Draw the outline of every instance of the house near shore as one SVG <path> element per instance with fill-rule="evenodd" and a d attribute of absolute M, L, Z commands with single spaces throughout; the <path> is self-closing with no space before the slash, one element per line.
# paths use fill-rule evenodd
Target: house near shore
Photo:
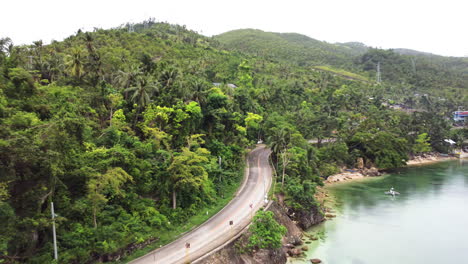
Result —
<path fill-rule="evenodd" d="M 468 122 L 468 111 L 457 111 L 453 113 L 453 120 L 456 122 Z"/>

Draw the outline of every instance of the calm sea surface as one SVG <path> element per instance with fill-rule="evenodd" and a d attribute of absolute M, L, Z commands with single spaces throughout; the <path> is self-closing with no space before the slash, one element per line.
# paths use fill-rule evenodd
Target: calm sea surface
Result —
<path fill-rule="evenodd" d="M 334 185 L 330 190 L 336 196 L 337 204 L 336 211 L 337 217 L 311 229 L 308 233 L 320 238 L 316 241 L 308 241 L 307 257 L 303 259 L 290 259 L 289 263 L 310 263 L 309 258 L 319 258 L 326 264 L 394 264 L 398 263 L 413 264 L 468 263 L 468 160 L 457 160 L 430 165 L 403 169 L 398 173 L 375 179 Z M 396 197 L 387 196 L 383 193 L 391 187 L 393 187 L 402 194 Z"/>

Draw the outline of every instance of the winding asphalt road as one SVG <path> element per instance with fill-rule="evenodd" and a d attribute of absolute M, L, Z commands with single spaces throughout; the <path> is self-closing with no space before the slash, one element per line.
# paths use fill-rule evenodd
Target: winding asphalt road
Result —
<path fill-rule="evenodd" d="M 251 216 L 265 204 L 265 194 L 267 194 L 272 180 L 272 173 L 268 158 L 271 152 L 265 145 L 258 145 L 248 156 L 248 162 L 249 166 L 248 171 L 247 178 L 237 195 L 231 202 L 218 213 L 203 224 L 175 241 L 163 247 L 153 251 L 144 256 L 130 262 L 132 264 L 172 264 L 187 263 L 196 260 L 225 243 L 246 227 L 251 221 Z M 186 243 L 190 243 L 190 248 L 186 249 Z"/>

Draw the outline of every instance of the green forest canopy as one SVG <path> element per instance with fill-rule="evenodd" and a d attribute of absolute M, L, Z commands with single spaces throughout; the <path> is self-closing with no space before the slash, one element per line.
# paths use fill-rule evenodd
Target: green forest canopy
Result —
<path fill-rule="evenodd" d="M 127 27 L 76 33 L 64 40 L 46 45 L 38 40 L 31 45 L 15 46 L 8 38 L 0 41 L 0 217 L 3 224 L 0 234 L 0 263 L 52 263 L 51 221 L 49 204 L 52 200 L 56 207 L 60 263 L 85 263 L 114 260 L 134 246 L 158 240 L 161 234 L 183 223 L 223 196 L 226 189 L 240 181 L 245 151 L 260 138 L 266 140 L 273 151 L 272 157 L 278 176 L 277 190 L 286 194 L 286 203 L 295 208 L 305 208 L 314 204 L 313 189 L 342 166 L 353 167 L 357 158 L 363 158 L 368 166 L 387 168 L 402 166 L 412 153 L 433 150 L 445 152 L 449 146 L 442 140 L 451 136 L 459 143 L 467 138 L 466 130 L 451 131 L 450 115 L 459 105 L 467 106 L 465 59 L 413 57 L 384 50 L 347 47 L 319 42 L 297 34 L 282 34 L 248 31 L 248 39 L 240 32 L 243 43 L 231 32 L 211 39 L 180 26 L 150 20 L 133 26 L 135 32 L 128 32 Z M 382 62 L 382 84 L 343 76 L 335 72 L 349 72 L 372 80 L 375 62 Z M 403 103 L 418 111 L 398 111 L 388 107 L 395 103 Z M 306 140 L 336 138 L 335 143 L 311 145 Z M 415 71 L 411 59 L 417 62 Z"/>

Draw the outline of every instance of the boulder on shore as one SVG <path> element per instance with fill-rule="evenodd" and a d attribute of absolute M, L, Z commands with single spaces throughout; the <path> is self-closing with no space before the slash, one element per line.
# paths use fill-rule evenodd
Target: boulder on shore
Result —
<path fill-rule="evenodd" d="M 312 262 L 310 263 L 317 264 L 323 262 L 319 259 L 315 258 L 310 260 Z"/>
<path fill-rule="evenodd" d="M 371 176 L 371 177 L 375 176 L 379 176 L 382 175 L 377 168 L 373 167 L 372 167 L 368 169 L 363 169 L 362 172 L 363 175 L 367 176 Z"/>
<path fill-rule="evenodd" d="M 302 250 L 298 248 L 295 248 L 288 251 L 288 252 L 290 256 L 297 256 L 301 255 L 302 251 Z"/>
<path fill-rule="evenodd" d="M 303 243 L 302 239 L 298 239 L 292 242 L 294 243 L 291 243 L 295 246 L 299 246 L 304 244 Z"/>

